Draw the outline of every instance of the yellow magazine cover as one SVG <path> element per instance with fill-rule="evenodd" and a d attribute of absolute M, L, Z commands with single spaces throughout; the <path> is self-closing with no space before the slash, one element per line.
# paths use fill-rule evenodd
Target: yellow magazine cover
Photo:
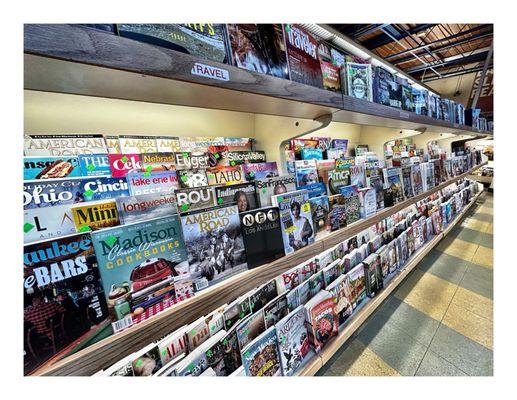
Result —
<path fill-rule="evenodd" d="M 93 231 L 109 227 L 120 225 L 119 216 L 115 201 L 105 200 L 97 201 L 77 204 L 72 207 L 72 213 L 75 226 L 78 232 L 82 232 Z"/>

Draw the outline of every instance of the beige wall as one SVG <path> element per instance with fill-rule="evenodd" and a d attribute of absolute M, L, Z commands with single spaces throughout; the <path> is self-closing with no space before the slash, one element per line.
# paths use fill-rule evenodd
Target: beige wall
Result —
<path fill-rule="evenodd" d="M 472 87 L 476 73 L 472 73 L 461 76 L 446 78 L 428 82 L 426 82 L 427 85 L 438 92 L 438 93 L 466 106 L 467 106 L 469 97 Z M 454 93 L 459 90 L 460 92 L 459 96 L 454 97 Z"/>

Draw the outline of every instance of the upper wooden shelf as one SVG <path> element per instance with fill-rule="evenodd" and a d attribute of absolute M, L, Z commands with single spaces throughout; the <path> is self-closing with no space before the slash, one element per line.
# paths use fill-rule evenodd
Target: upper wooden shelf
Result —
<path fill-rule="evenodd" d="M 332 113 L 334 121 L 403 129 L 425 129 L 430 132 L 463 134 L 492 135 L 490 133 L 366 101 L 357 99 L 337 93 L 211 61 L 163 48 L 117 36 L 103 31 L 75 25 L 55 24 L 26 24 L 24 34 L 25 70 L 24 85 L 25 89 L 187 106 L 309 119 Z M 213 79 L 191 74 L 195 62 L 227 70 L 229 77 L 227 81 Z"/>

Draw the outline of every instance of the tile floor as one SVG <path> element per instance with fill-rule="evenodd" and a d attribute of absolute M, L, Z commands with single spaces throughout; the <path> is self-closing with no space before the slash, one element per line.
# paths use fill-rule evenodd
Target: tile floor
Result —
<path fill-rule="evenodd" d="M 385 376 L 389 375 L 418 376 L 493 376 L 493 196 L 485 192 L 461 223 L 456 227 L 430 252 L 376 311 L 317 374 L 321 376 Z"/>

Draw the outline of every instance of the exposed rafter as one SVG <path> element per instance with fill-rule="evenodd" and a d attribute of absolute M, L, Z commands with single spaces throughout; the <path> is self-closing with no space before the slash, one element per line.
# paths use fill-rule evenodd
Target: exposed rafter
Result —
<path fill-rule="evenodd" d="M 364 47 L 373 50 L 390 43 L 394 41 L 390 36 L 385 33 L 381 33 L 381 34 L 365 41 L 361 43 Z M 435 24 L 420 24 L 412 28 L 406 33 L 396 29 L 397 33 L 389 32 L 399 40 L 406 38 L 410 35 L 415 34 L 431 28 L 437 25 Z"/>

